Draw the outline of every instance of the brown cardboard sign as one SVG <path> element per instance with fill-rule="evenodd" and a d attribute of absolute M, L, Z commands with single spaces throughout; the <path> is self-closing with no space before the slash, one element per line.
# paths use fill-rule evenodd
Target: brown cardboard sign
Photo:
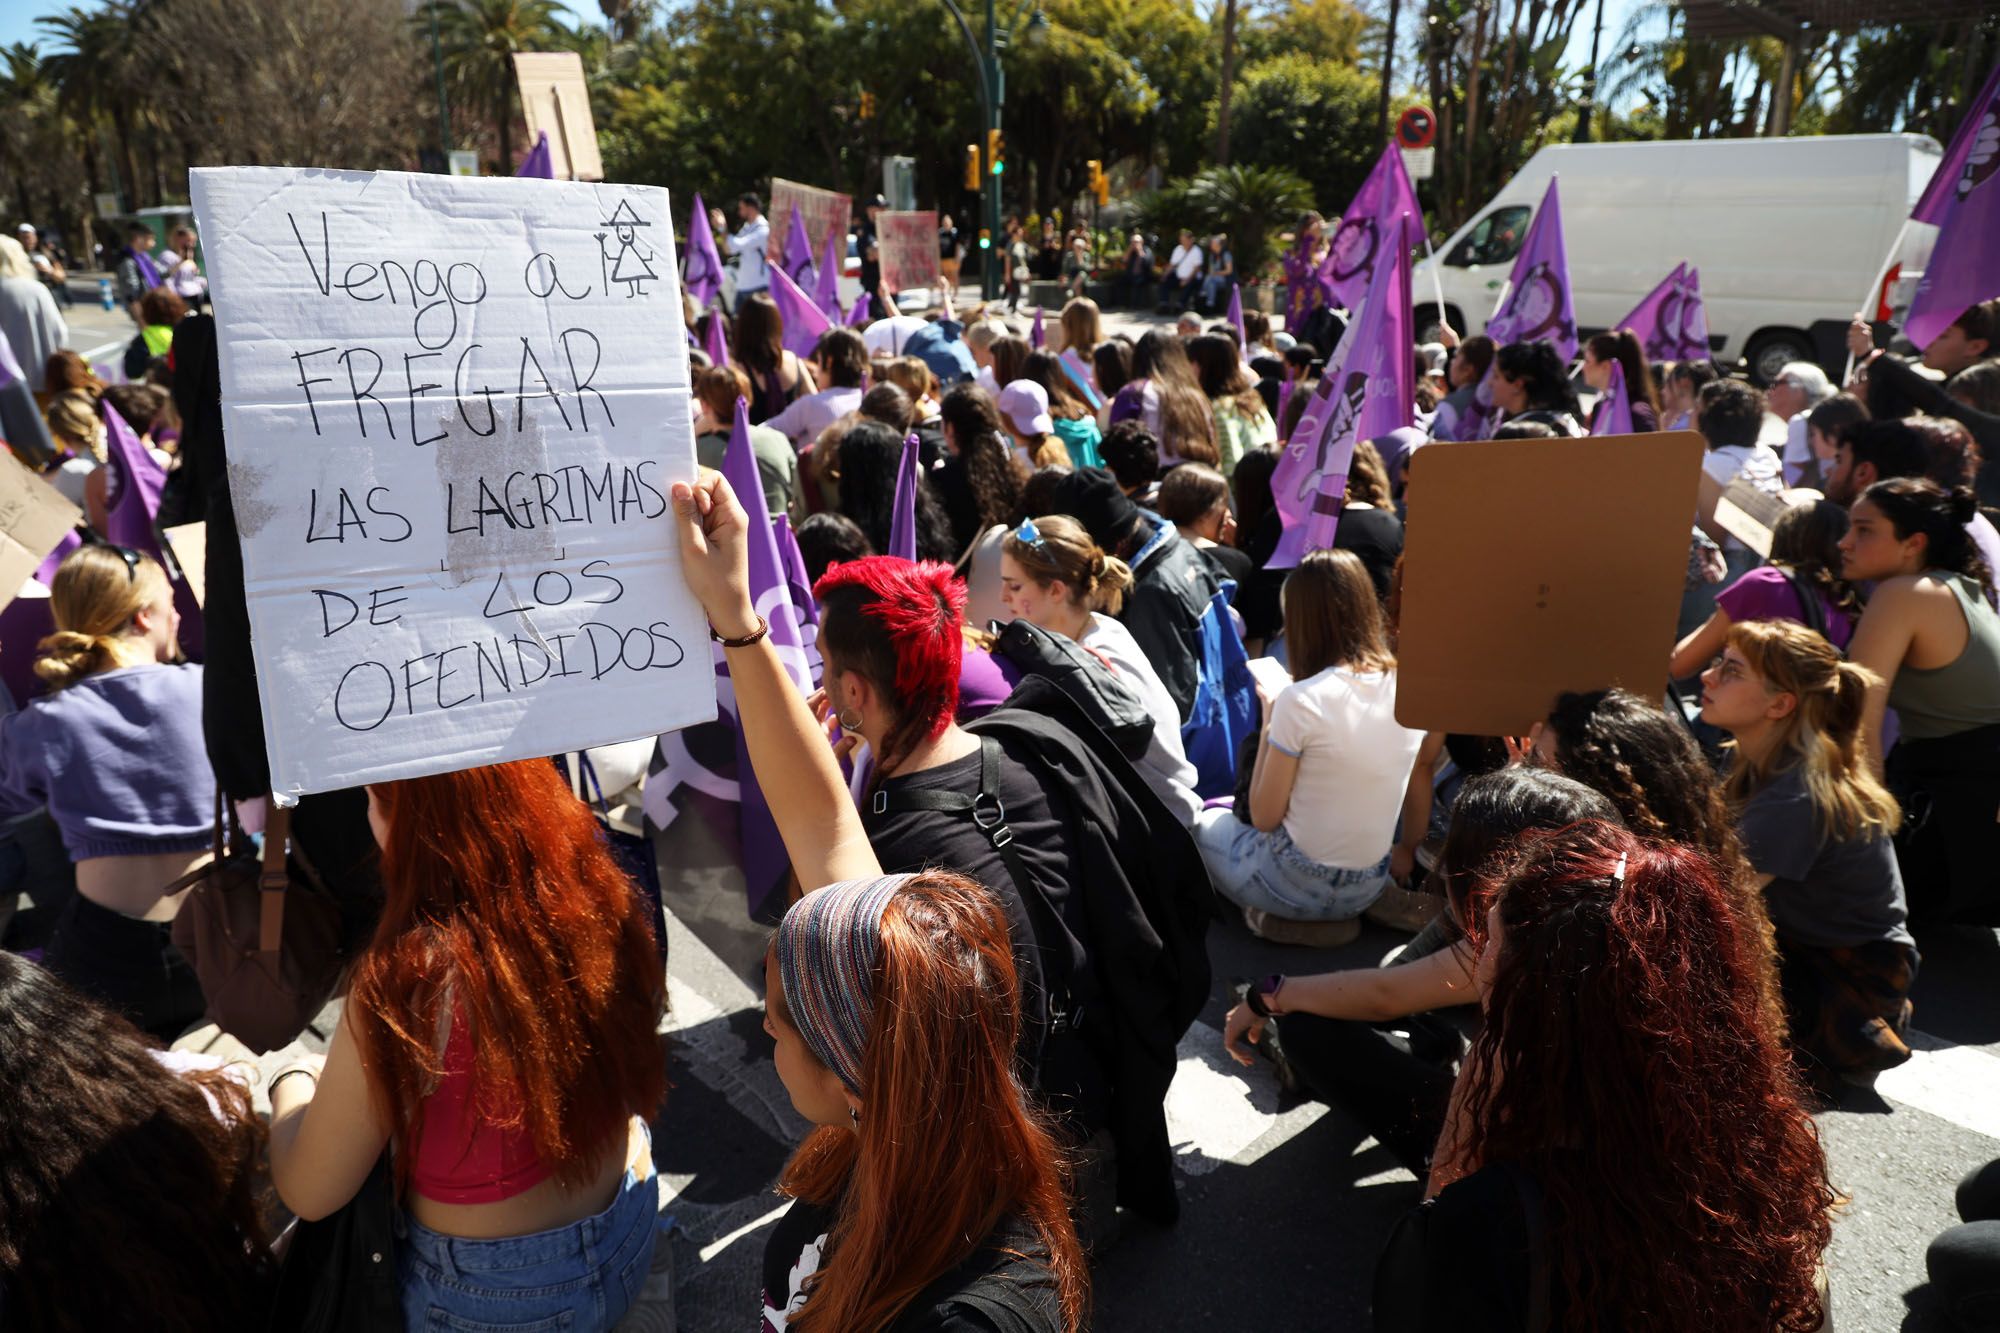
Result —
<path fill-rule="evenodd" d="M 602 181 L 604 173 L 580 55 L 575 52 L 516 52 L 513 58 L 530 145 L 539 132 L 547 131 L 555 179 Z"/>
<path fill-rule="evenodd" d="M 1398 648 L 1397 718 L 1406 726 L 1484 736 L 1524 736 L 1561 692 L 1623 685 L 1649 697 L 1663 688 L 1684 579 L 1704 441 L 1692 431 L 1590 438 L 1427 444 L 1411 455 Z"/>
<path fill-rule="evenodd" d="M 770 226 L 766 255 L 770 264 L 783 265 L 793 206 L 798 209 L 815 265 L 823 261 L 829 231 L 846 236 L 852 215 L 852 198 L 848 195 L 779 178 L 773 178 L 770 205 L 766 213 Z M 836 252 L 844 259 L 844 245 Z"/>
<path fill-rule="evenodd" d="M 1723 486 L 1705 468 L 1700 476 L 1698 490 L 1697 522 L 1708 535 L 1720 542 L 1726 537 L 1733 537 L 1763 557 L 1768 558 L 1772 542 L 1772 532 L 1779 518 L 1792 501 L 1787 496 L 1765 492 L 1740 475 Z"/>
<path fill-rule="evenodd" d="M 206 523 L 201 521 L 161 529 L 162 533 L 183 577 L 191 590 L 198 606 L 205 607 Z"/>
<path fill-rule="evenodd" d="M 83 517 L 78 508 L 6 451 L 0 449 L 0 609 L 12 601 L 48 555 Z"/>
<path fill-rule="evenodd" d="M 884 210 L 877 217 L 877 242 L 883 283 L 892 294 L 913 288 L 937 286 L 941 279 L 937 216 L 936 210 L 899 212 Z"/>

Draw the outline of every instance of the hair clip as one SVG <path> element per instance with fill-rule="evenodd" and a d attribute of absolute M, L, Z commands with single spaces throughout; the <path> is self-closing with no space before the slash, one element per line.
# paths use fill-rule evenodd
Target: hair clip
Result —
<path fill-rule="evenodd" d="M 1624 885 L 1627 870 L 1628 854 L 1621 852 L 1611 877 L 1614 884 L 1620 887 Z"/>
<path fill-rule="evenodd" d="M 1046 542 L 1031 516 L 1023 520 L 1013 535 L 1017 540 L 1033 549 L 1040 550 Z"/>

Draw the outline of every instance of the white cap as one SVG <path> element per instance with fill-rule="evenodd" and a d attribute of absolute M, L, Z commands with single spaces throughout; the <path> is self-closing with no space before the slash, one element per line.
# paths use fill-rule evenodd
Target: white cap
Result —
<path fill-rule="evenodd" d="M 1022 379 L 1007 384 L 998 396 L 998 409 L 1018 433 L 1025 436 L 1039 436 L 1053 433 L 1053 422 L 1048 411 L 1048 398 L 1045 388 L 1035 381 Z"/>
<path fill-rule="evenodd" d="M 36 234 L 36 228 L 31 224 L 24 222 L 17 227 L 17 234 Z"/>

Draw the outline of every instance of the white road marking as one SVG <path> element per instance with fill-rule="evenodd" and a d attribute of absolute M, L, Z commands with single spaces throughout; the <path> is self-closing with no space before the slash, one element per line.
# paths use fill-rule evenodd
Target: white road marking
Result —
<path fill-rule="evenodd" d="M 129 345 L 130 339 L 107 343 L 81 353 L 84 360 L 93 364 L 102 356 L 116 351 L 120 351 Z"/>
<path fill-rule="evenodd" d="M 1169 1134 L 1181 1169 L 1191 1176 L 1207 1174 L 1223 1164 L 1250 1166 L 1322 1117 L 1329 1108 L 1311 1100 L 1282 1112 L 1278 1111 L 1279 1089 L 1269 1067 L 1261 1064 L 1248 1068 L 1238 1066 L 1223 1050 L 1220 1031 L 1196 1022 L 1178 1044 L 1179 1065 L 1165 1102 Z"/>
<path fill-rule="evenodd" d="M 1874 1090 L 1891 1102 L 1925 1112 L 1988 1137 L 2000 1139 L 2000 1059 L 1981 1049 L 1951 1044 L 1929 1034 L 1911 1030 L 1906 1036 L 1914 1055 L 1908 1063 L 1878 1075 Z"/>
<path fill-rule="evenodd" d="M 749 1221 L 702 1247 L 698 1253 L 703 1263 L 709 1263 L 737 1240 L 782 1216 L 791 1206 L 791 1201 L 787 1200 L 765 1214 Z"/>

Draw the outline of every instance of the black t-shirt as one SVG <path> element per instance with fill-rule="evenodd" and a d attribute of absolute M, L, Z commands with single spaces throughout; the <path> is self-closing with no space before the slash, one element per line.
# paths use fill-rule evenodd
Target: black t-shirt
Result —
<path fill-rule="evenodd" d="M 1077 895 L 1075 815 L 1059 792 L 1048 792 L 1020 757 L 1002 740 L 998 794 L 1023 867 L 1061 922 L 1063 940 L 1042 939 L 1000 853 L 967 812 L 914 811 L 864 812 L 863 823 L 885 873 L 911 873 L 930 868 L 949 869 L 970 877 L 997 894 L 1007 916 L 1022 996 L 1023 1020 L 1019 1049 L 1024 1069 L 1032 1069 L 1038 1049 L 1042 1071 L 1032 1083 L 1040 1099 L 1084 1137 L 1107 1121 L 1110 1096 L 1109 1079 L 1079 1032 L 1045 1031 L 1048 1008 L 1044 977 L 1069 978 L 1068 1009 L 1087 1008 L 1096 1000 L 1095 978 L 1084 942 L 1092 937 L 1085 908 Z M 981 760 L 978 752 L 935 768 L 885 779 L 879 786 L 889 794 L 917 790 L 952 791 L 972 795 L 979 791 Z M 1062 949 L 1068 960 L 1045 964 L 1045 952 Z"/>
<path fill-rule="evenodd" d="M 1386 598 L 1390 590 L 1394 567 L 1404 548 L 1404 530 L 1402 522 L 1391 512 L 1383 509 L 1346 507 L 1340 515 L 1334 542 L 1335 549 L 1349 550 L 1359 558 L 1368 571 L 1379 598 Z"/>
<path fill-rule="evenodd" d="M 1060 1299 L 1047 1261 L 1047 1250 L 1030 1226 L 1009 1217 L 962 1262 L 926 1286 L 888 1327 L 888 1333 L 1061 1333 Z M 761 1326 L 765 1333 L 781 1333 L 787 1317 L 805 1303 L 804 1283 L 822 1267 L 836 1208 L 798 1200 L 784 1213 L 767 1242 L 763 1262 L 763 1316 Z"/>
<path fill-rule="evenodd" d="M 879 254 L 871 257 L 870 250 L 877 245 L 876 228 L 872 222 L 862 222 L 857 229 L 856 246 L 859 259 L 859 279 L 863 293 L 872 297 L 880 279 Z"/>
<path fill-rule="evenodd" d="M 1217 544 L 1197 546 L 1197 550 L 1214 571 L 1218 579 L 1234 580 L 1238 585 L 1239 597 L 1251 576 L 1256 570 L 1256 564 L 1248 553 L 1231 546 Z"/>
<path fill-rule="evenodd" d="M 941 227 L 938 233 L 940 259 L 949 260 L 955 258 L 959 241 L 959 230 L 954 227 L 949 228 Z"/>
<path fill-rule="evenodd" d="M 1535 1333 L 1562 1326 L 1558 1283 L 1539 1294 L 1550 1307 L 1547 1320 L 1531 1321 L 1535 1264 L 1530 1227 L 1520 1188 L 1511 1168 L 1492 1164 L 1451 1185 L 1402 1217 L 1391 1233 L 1377 1264 L 1373 1295 L 1373 1327 L 1377 1333 Z"/>

